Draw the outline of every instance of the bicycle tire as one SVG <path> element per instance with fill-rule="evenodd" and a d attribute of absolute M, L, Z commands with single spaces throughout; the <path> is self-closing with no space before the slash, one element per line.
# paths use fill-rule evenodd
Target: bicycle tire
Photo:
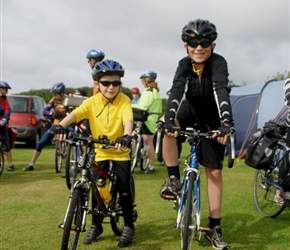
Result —
<path fill-rule="evenodd" d="M 66 186 L 67 184 L 68 189 L 71 189 L 76 179 L 77 175 L 78 168 L 77 155 L 77 151 L 78 149 L 76 145 L 72 144 L 68 144 L 67 149 L 66 159 L 65 170 Z"/>
<path fill-rule="evenodd" d="M 119 192 L 116 190 L 114 190 L 111 202 L 111 210 L 113 211 L 117 211 L 115 215 L 110 217 L 110 221 L 112 230 L 116 236 L 121 236 L 125 223 L 122 210 L 120 203 L 120 201 Z M 131 175 L 131 192 L 132 196 L 133 204 L 135 203 L 135 186 L 133 177 Z M 137 218 L 136 211 L 134 211 L 134 215 L 133 218 L 135 222 Z"/>
<path fill-rule="evenodd" d="M 140 141 L 139 143 L 138 139 L 133 139 L 132 144 L 131 162 L 131 170 L 132 174 L 133 172 L 136 167 L 138 163 L 138 158 L 139 154 L 138 154 L 140 147 Z"/>
<path fill-rule="evenodd" d="M 55 165 L 56 173 L 60 173 L 62 168 L 66 165 L 66 142 L 64 141 L 58 141 L 57 139 L 55 146 Z"/>
<path fill-rule="evenodd" d="M 143 140 L 142 140 L 140 144 L 140 170 L 143 172 L 145 172 L 147 169 L 149 165 L 149 160 L 147 148 Z"/>
<path fill-rule="evenodd" d="M 80 234 L 82 229 L 81 229 L 83 217 L 84 216 L 85 196 L 82 190 L 80 189 L 76 189 L 73 194 L 71 200 L 68 210 L 67 216 L 64 225 L 61 249 L 63 250 L 67 250 L 68 249 L 73 250 L 77 249 L 77 246 Z"/>
<path fill-rule="evenodd" d="M 2 148 L 0 150 L 0 175 L 1 175 L 4 169 L 4 154 Z"/>
<path fill-rule="evenodd" d="M 275 200 L 275 196 L 277 195 L 278 189 L 274 186 L 267 182 L 265 178 L 268 178 L 272 182 L 276 180 L 276 178 L 271 169 L 269 173 L 265 170 L 256 170 L 254 176 L 254 180 L 253 191 L 254 201 L 256 208 L 260 213 L 266 217 L 274 218 L 278 216 L 286 207 L 285 203 L 280 203 Z M 278 161 L 276 160 L 281 158 L 279 157 L 284 154 L 287 149 L 284 145 L 279 143 L 275 151 L 274 159 L 274 163 Z M 285 164 L 289 164 L 289 159 L 287 155 L 282 162 L 285 160 L 288 162 Z"/>
<path fill-rule="evenodd" d="M 189 177 L 187 185 L 186 196 L 184 200 L 183 208 L 181 212 L 181 225 L 180 229 L 181 241 L 181 247 L 183 250 L 187 250 L 191 249 L 191 246 L 196 228 L 196 219 L 195 215 L 196 209 L 196 200 L 194 197 L 194 183 L 196 179 L 196 175 L 194 172 L 189 175 Z"/>

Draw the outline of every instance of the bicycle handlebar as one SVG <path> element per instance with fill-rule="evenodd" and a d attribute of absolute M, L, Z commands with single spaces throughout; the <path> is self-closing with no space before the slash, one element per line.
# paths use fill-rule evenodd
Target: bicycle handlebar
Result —
<path fill-rule="evenodd" d="M 188 128 L 185 130 L 180 130 L 179 128 L 179 135 L 177 136 L 184 136 L 188 138 L 187 141 L 191 143 L 192 142 L 201 140 L 203 138 L 212 139 L 212 136 L 216 133 L 220 134 L 220 131 L 218 130 L 214 130 L 206 132 L 201 132 L 192 128 Z M 232 126 L 229 130 L 228 135 L 229 136 L 228 143 L 229 143 L 228 168 L 232 168 L 234 164 L 235 154 L 235 130 Z"/>

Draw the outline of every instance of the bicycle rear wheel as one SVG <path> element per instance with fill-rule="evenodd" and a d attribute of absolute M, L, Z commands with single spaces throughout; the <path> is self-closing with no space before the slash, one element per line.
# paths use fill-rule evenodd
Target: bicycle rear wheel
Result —
<path fill-rule="evenodd" d="M 62 168 L 65 167 L 66 163 L 66 142 L 64 141 L 58 141 L 57 139 L 55 146 L 55 165 L 56 173 L 60 173 Z"/>
<path fill-rule="evenodd" d="M 0 150 L 0 175 L 1 175 L 4 169 L 4 154 L 2 148 Z"/>
<path fill-rule="evenodd" d="M 254 184 L 253 193 L 255 205 L 257 209 L 260 213 L 266 217 L 274 218 L 280 214 L 285 208 L 285 203 L 277 200 L 277 196 L 280 194 L 281 190 L 274 186 L 273 183 L 278 184 L 278 178 L 277 174 L 274 174 L 272 170 L 256 170 L 254 177 Z M 283 155 L 288 149 L 282 144 L 278 144 L 277 148 L 275 152 L 274 161 L 274 165 L 278 167 L 282 166 L 282 164 L 287 164 L 289 167 L 289 159 L 287 154 L 282 161 L 279 161 Z M 280 162 L 279 166 L 275 163 Z"/>
<path fill-rule="evenodd" d="M 133 139 L 132 142 L 131 160 L 131 172 L 133 173 L 134 170 L 137 165 L 138 161 L 138 158 L 139 154 L 138 154 L 140 147 L 140 143 L 138 139 Z"/>
<path fill-rule="evenodd" d="M 194 183 L 196 179 L 196 175 L 194 172 L 190 174 L 187 186 L 186 193 L 184 200 L 183 208 L 181 212 L 181 223 L 180 227 L 181 231 L 180 230 L 181 238 L 181 246 L 182 250 L 187 250 L 191 249 L 192 242 L 196 228 L 196 219 L 195 215 L 197 211 L 196 203 L 197 199 L 196 195 L 194 193 Z"/>
<path fill-rule="evenodd" d="M 78 148 L 76 145 L 72 144 L 68 144 L 67 148 L 66 161 L 65 168 L 65 172 L 66 182 L 68 189 L 72 189 L 71 188 L 75 181 L 77 176 L 78 166 L 77 157 L 78 151 L 77 153 Z"/>
<path fill-rule="evenodd" d="M 63 250 L 67 250 L 68 249 L 73 250 L 77 249 L 78 239 L 79 241 L 79 236 L 82 230 L 82 222 L 84 214 L 85 198 L 85 196 L 81 189 L 76 189 L 73 194 L 72 196 L 67 215 L 64 225 L 61 249 Z"/>

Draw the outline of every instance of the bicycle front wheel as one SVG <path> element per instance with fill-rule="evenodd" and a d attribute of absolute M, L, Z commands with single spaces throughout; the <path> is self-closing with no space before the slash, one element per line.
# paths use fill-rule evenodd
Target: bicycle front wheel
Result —
<path fill-rule="evenodd" d="M 187 186 L 186 193 L 184 198 L 184 202 L 183 207 L 181 213 L 181 223 L 180 227 L 181 231 L 180 230 L 181 238 L 181 247 L 183 250 L 187 250 L 191 249 L 191 246 L 196 228 L 196 219 L 195 215 L 197 211 L 196 203 L 197 199 L 196 195 L 194 193 L 194 184 L 196 179 L 196 175 L 194 172 L 190 174 Z"/>
<path fill-rule="evenodd" d="M 140 154 L 140 168 L 142 172 L 145 172 L 147 169 L 149 165 L 149 160 L 147 148 L 145 144 L 144 140 L 141 141 Z"/>
<path fill-rule="evenodd" d="M 0 175 L 1 175 L 4 169 L 4 154 L 2 149 L 0 149 Z"/>
<path fill-rule="evenodd" d="M 55 165 L 56 173 L 60 173 L 62 168 L 66 165 L 66 142 L 64 141 L 58 141 L 57 139 L 55 146 Z"/>
<path fill-rule="evenodd" d="M 75 181 L 77 176 L 78 167 L 77 158 L 77 152 L 78 148 L 77 146 L 72 144 L 68 144 L 67 148 L 66 161 L 65 168 L 65 172 L 66 182 L 68 189 L 72 189 L 71 188 Z"/>
<path fill-rule="evenodd" d="M 84 214 L 85 199 L 84 194 L 81 189 L 76 189 L 73 194 L 71 200 L 66 219 L 64 225 L 62 243 L 61 248 L 62 250 L 66 250 L 68 249 L 73 250 L 77 249 L 77 246 L 79 238 L 82 228 L 82 222 Z"/>

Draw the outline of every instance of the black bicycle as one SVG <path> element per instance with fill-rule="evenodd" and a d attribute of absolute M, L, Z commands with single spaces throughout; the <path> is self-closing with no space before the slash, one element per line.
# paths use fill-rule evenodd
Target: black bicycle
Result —
<path fill-rule="evenodd" d="M 70 140 L 82 141 L 86 149 L 84 153 L 79 157 L 78 166 L 81 170 L 81 177 L 77 180 L 76 180 L 71 189 L 69 202 L 65 216 L 64 221 L 60 226 L 63 230 L 63 234 L 61 248 L 62 250 L 71 249 L 76 249 L 78 242 L 80 233 L 86 231 L 86 220 L 87 214 L 99 214 L 105 217 L 109 217 L 112 230 L 116 236 L 121 236 L 124 224 L 124 220 L 117 187 L 116 171 L 111 163 L 110 165 L 110 169 L 107 171 L 97 166 L 91 153 L 91 151 L 95 146 L 95 144 L 103 144 L 99 147 L 106 149 L 113 148 L 115 143 L 108 140 L 106 136 L 100 136 L 99 140 L 91 137 L 76 137 Z M 110 200 L 103 198 L 101 192 L 93 179 L 91 171 L 93 167 L 103 175 L 109 183 Z M 90 209 L 89 203 L 90 194 L 91 190 L 97 202 L 97 206 Z M 133 199 L 134 207 L 136 206 L 135 202 L 135 186 L 133 176 L 131 176 L 131 190 Z M 134 223 L 137 219 L 137 211 L 134 209 Z"/>
<path fill-rule="evenodd" d="M 1 175 L 4 169 L 4 154 L 2 141 L 2 137 L 0 135 L 0 175 Z"/>
<path fill-rule="evenodd" d="M 141 129 L 143 125 L 143 123 L 148 120 L 147 119 L 149 115 L 160 115 L 160 113 L 153 112 L 149 112 L 149 111 L 143 109 L 133 108 L 133 114 L 135 125 L 134 123 L 134 128 L 133 132 L 134 136 L 132 142 L 132 147 L 131 160 L 132 158 L 131 172 L 133 172 L 139 161 L 140 169 L 142 172 L 146 171 L 149 165 L 149 161 L 147 148 L 145 143 L 142 137 L 142 133 Z"/>
<path fill-rule="evenodd" d="M 290 162 L 290 148 L 286 144 L 286 140 L 284 136 L 286 133 L 287 127 L 284 121 L 280 121 L 276 123 L 279 140 L 275 152 L 272 165 L 267 169 L 258 169 L 255 171 L 254 178 L 253 193 L 255 205 L 257 209 L 260 213 L 266 217 L 274 218 L 278 216 L 286 207 L 290 207 L 290 197 L 286 197 L 281 184 L 281 174 L 284 176 L 289 174 Z"/>

